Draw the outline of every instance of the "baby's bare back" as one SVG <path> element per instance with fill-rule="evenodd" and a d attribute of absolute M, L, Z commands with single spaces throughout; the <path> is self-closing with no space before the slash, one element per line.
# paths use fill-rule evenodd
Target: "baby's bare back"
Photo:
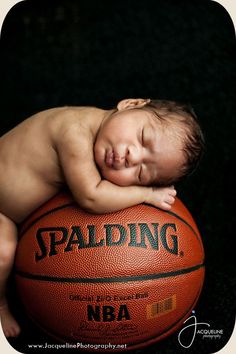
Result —
<path fill-rule="evenodd" d="M 57 108 L 41 112 L 29 118 L 1 137 L 0 140 L 0 212 L 9 217 L 18 224 L 35 209 L 59 191 L 64 181 L 63 174 L 61 170 L 55 145 L 57 134 L 60 128 L 63 117 L 67 112 L 67 108 Z"/>

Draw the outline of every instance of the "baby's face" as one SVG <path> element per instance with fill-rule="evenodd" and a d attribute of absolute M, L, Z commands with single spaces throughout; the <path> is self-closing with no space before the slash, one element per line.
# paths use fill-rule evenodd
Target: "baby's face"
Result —
<path fill-rule="evenodd" d="M 98 133 L 94 147 L 94 151 L 95 161 L 103 177 L 111 182 L 121 186 L 140 185 L 148 185 L 158 183 L 158 181 L 168 179 L 174 175 L 178 175 L 179 170 L 184 161 L 181 142 L 168 130 L 173 128 L 165 128 L 151 112 L 140 109 L 126 109 L 128 110 L 118 111 L 114 113 L 105 120 Z"/>

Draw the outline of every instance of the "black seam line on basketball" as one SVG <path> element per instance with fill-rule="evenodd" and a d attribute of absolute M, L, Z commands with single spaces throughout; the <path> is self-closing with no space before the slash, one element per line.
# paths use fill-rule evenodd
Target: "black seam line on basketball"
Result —
<path fill-rule="evenodd" d="M 164 211 L 167 213 L 172 216 L 176 217 L 177 219 L 181 221 L 187 226 L 188 226 L 195 235 L 199 241 L 200 242 L 199 236 L 192 226 L 184 219 L 177 214 L 171 211 Z"/>
<path fill-rule="evenodd" d="M 204 264 L 199 264 L 192 267 L 181 269 L 174 271 L 163 273 L 152 274 L 132 276 L 118 277 L 114 277 L 92 278 L 79 278 L 59 277 L 44 275 L 39 275 L 21 271 L 16 269 L 16 274 L 24 278 L 53 282 L 70 283 L 109 283 L 126 282 L 145 281 L 164 278 L 172 277 L 181 275 L 189 273 L 197 270 L 204 266 Z"/>
<path fill-rule="evenodd" d="M 65 208 L 72 207 L 70 206 L 74 206 L 77 204 L 74 202 L 69 202 L 71 203 L 60 205 L 62 206 L 57 207 L 46 212 L 42 214 L 31 222 L 27 227 L 22 229 L 20 232 L 20 236 L 26 232 L 35 224 L 40 220 L 46 216 L 54 213 Z"/>

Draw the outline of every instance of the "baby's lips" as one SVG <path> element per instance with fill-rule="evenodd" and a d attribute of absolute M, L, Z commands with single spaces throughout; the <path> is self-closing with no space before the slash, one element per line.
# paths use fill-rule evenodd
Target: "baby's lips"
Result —
<path fill-rule="evenodd" d="M 112 167 L 114 158 L 114 154 L 112 150 L 111 152 L 107 152 L 105 158 L 105 163 L 108 167 Z"/>

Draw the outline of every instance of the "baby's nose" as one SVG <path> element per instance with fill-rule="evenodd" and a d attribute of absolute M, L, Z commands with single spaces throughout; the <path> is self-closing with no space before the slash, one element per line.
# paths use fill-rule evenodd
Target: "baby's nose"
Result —
<path fill-rule="evenodd" d="M 126 157 L 129 166 L 134 166 L 140 164 L 140 163 L 142 159 L 141 152 L 136 148 L 131 146 L 131 147 L 128 148 Z"/>

